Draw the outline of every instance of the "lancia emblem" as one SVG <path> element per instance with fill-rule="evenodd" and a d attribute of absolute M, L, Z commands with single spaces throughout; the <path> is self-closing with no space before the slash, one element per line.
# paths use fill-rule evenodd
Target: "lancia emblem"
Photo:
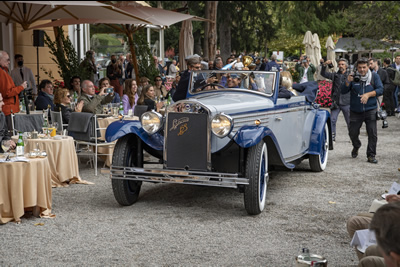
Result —
<path fill-rule="evenodd" d="M 181 118 L 178 120 L 179 119 L 174 119 L 172 123 L 172 126 L 169 131 L 171 131 L 177 129 L 178 126 L 184 123 L 189 122 L 189 118 L 187 117 L 183 117 Z M 187 129 L 187 126 L 186 127 Z"/>

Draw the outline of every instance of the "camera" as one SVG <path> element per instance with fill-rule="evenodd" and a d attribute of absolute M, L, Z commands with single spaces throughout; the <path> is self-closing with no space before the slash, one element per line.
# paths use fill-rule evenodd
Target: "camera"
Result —
<path fill-rule="evenodd" d="M 113 92 L 113 88 L 107 88 L 106 91 L 106 93 L 112 93 Z"/>
<path fill-rule="evenodd" d="M 333 68 L 335 66 L 331 63 L 329 64 L 328 65 L 329 68 Z"/>
<path fill-rule="evenodd" d="M 353 76 L 353 77 L 354 82 L 358 82 L 357 83 L 361 81 L 361 75 L 357 72 L 355 72 Z"/>

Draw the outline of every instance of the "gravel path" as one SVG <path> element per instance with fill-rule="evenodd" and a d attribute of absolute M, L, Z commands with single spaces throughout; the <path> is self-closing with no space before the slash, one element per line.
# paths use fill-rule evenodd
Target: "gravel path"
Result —
<path fill-rule="evenodd" d="M 389 128 L 383 129 L 378 121 L 378 165 L 367 163 L 365 154 L 367 140 L 365 129 L 361 135 L 362 146 L 358 158 L 352 159 L 350 155 L 351 147 L 343 117 L 339 117 L 337 139 L 334 150 L 330 151 L 327 169 L 321 173 L 311 173 L 307 159 L 293 171 L 277 170 L 270 172 L 266 209 L 260 216 L 248 216 L 244 209 L 243 195 L 234 190 L 194 186 L 144 183 L 138 203 L 124 208 L 117 204 L 113 196 L 109 178 L 105 175 L 94 176 L 94 171 L 82 163 L 80 176 L 96 185 L 72 185 L 67 188 L 53 188 L 53 212 L 57 217 L 53 219 L 36 218 L 28 215 L 22 218 L 22 224 L 9 223 L 0 226 L 0 266 L 122 266 L 295 266 L 295 258 L 303 247 L 308 247 L 312 253 L 326 256 L 329 266 L 354 266 L 358 264 L 357 256 L 349 245 L 350 240 L 346 230 L 346 220 L 355 213 L 367 211 L 373 199 L 378 198 L 394 181 L 398 181 L 399 153 L 398 146 L 400 119 L 389 117 Z M 41 221 L 44 226 L 33 226 Z"/>

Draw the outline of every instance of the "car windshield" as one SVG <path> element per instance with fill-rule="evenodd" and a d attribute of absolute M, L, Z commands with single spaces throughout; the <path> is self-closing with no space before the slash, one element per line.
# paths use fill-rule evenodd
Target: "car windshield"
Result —
<path fill-rule="evenodd" d="M 209 70 L 203 70 L 199 71 L 194 71 L 191 77 L 190 92 L 195 93 L 213 90 L 225 90 L 229 89 L 250 90 L 263 93 L 268 95 L 272 95 L 274 91 L 276 74 L 275 72 L 251 71 L 231 71 Z"/>

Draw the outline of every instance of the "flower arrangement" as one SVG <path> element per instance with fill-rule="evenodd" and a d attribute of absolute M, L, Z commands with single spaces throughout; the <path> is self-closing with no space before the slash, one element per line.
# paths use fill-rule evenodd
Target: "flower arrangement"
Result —
<path fill-rule="evenodd" d="M 60 80 L 55 79 L 53 82 L 54 91 L 56 91 L 61 88 L 65 88 L 65 85 L 63 81 L 58 81 Z"/>
<path fill-rule="evenodd" d="M 332 103 L 331 94 L 332 87 L 332 83 L 331 81 L 321 80 L 323 81 L 318 81 L 319 89 L 319 91 L 315 101 L 316 103 L 321 105 L 323 107 L 330 107 Z"/>

